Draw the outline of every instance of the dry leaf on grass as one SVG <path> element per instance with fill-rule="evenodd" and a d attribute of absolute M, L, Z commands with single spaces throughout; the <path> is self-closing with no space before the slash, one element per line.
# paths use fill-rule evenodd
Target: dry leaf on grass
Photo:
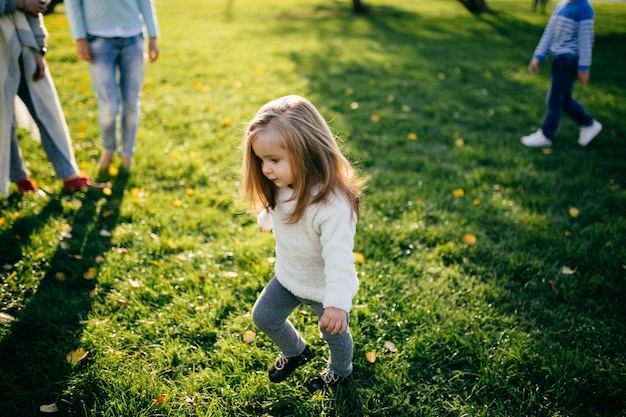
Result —
<path fill-rule="evenodd" d="M 66 358 L 67 362 L 73 366 L 75 365 L 83 359 L 88 355 L 88 351 L 87 351 L 83 348 L 78 348 L 73 351 L 69 352 L 66 356 Z"/>
<path fill-rule="evenodd" d="M 254 341 L 256 337 L 256 333 L 254 331 L 248 330 L 243 333 L 243 341 L 246 343 L 250 343 Z"/>

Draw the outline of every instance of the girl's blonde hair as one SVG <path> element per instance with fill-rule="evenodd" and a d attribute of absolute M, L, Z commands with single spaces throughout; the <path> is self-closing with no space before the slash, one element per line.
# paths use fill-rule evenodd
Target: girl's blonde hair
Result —
<path fill-rule="evenodd" d="M 300 96 L 290 95 L 272 101 L 262 106 L 253 119 L 249 122 L 244 136 L 243 153 L 242 193 L 245 199 L 251 202 L 256 209 L 266 208 L 275 209 L 277 186 L 262 174 L 262 160 L 255 155 L 251 145 L 260 136 L 271 138 L 278 146 L 287 151 L 290 156 L 294 181 L 294 198 L 296 206 L 288 222 L 294 223 L 301 219 L 305 210 L 308 205 L 326 201 L 331 193 L 345 197 L 350 204 L 355 215 L 359 217 L 359 200 L 363 183 L 341 151 L 328 125 L 319 112 L 310 101 Z"/>

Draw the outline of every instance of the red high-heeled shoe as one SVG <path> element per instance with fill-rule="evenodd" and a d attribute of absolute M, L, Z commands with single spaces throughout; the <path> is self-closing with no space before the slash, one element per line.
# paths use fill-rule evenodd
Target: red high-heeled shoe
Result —
<path fill-rule="evenodd" d="M 103 188 L 104 184 L 94 183 L 86 176 L 79 176 L 74 178 L 64 181 L 63 186 L 63 191 L 74 192 L 92 188 Z"/>
<path fill-rule="evenodd" d="M 37 188 L 36 184 L 29 178 L 27 177 L 15 183 L 18 187 L 18 191 L 22 196 L 26 193 L 31 193 L 40 196 L 45 196 L 45 192 Z"/>

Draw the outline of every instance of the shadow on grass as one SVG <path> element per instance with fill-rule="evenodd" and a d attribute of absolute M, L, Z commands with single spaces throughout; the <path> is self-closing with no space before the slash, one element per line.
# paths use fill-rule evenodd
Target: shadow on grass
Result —
<path fill-rule="evenodd" d="M 71 227 L 71 237 L 59 243 L 43 278 L 33 295 L 18 295 L 25 297 L 23 308 L 14 313 L 15 319 L 11 324 L 9 333 L 0 344 L 0 394 L 1 414 L 6 417 L 39 415 L 39 406 L 55 403 L 60 399 L 73 366 L 81 367 L 80 363 L 71 365 L 66 358 L 69 353 L 81 347 L 81 340 L 84 324 L 92 308 L 92 298 L 96 297 L 98 292 L 97 273 L 99 258 L 111 248 L 111 234 L 101 232 L 113 230 L 117 222 L 123 194 L 128 178 L 119 176 L 113 184 L 111 195 L 102 200 L 102 190 L 90 190 L 83 194 L 69 197 L 79 207 L 67 222 Z M 49 218 L 62 212 L 62 201 L 57 198 L 51 201 L 37 217 L 18 221 L 8 234 L 13 235 L 18 233 L 25 239 L 44 225 Z M 17 262 L 20 255 L 18 250 L 13 250 L 6 261 Z M 64 404 L 57 404 L 62 413 Z M 60 244 L 69 242 L 69 247 Z M 27 274 L 27 270 L 18 273 Z"/>

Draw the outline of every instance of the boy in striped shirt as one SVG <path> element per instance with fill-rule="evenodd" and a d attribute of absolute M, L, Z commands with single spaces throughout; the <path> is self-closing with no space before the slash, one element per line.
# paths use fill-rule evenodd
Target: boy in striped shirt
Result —
<path fill-rule="evenodd" d="M 529 65 L 530 73 L 537 73 L 541 63 L 551 54 L 553 58 L 551 86 L 547 101 L 547 111 L 541 128 L 532 134 L 521 138 L 522 144 L 529 147 L 550 147 L 556 135 L 563 109 L 580 125 L 579 144 L 584 147 L 588 145 L 602 130 L 602 125 L 591 116 L 578 101 L 572 97 L 574 83 L 577 77 L 583 85 L 588 83 L 594 37 L 594 11 L 588 0 L 562 0 L 556 6 L 545 29 Z"/>

